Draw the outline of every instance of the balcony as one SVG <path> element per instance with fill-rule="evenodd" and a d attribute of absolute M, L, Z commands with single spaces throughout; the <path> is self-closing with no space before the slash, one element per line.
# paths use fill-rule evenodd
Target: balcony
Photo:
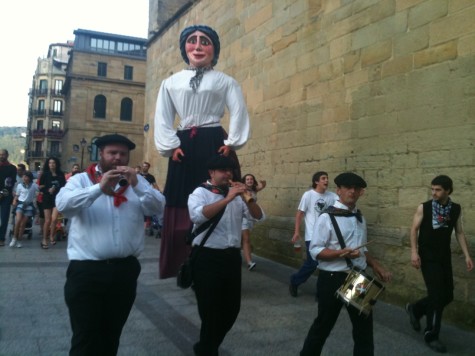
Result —
<path fill-rule="evenodd" d="M 38 110 L 33 110 L 33 115 L 39 117 L 45 117 L 46 113 L 46 110 L 44 109 L 36 109 Z"/>
<path fill-rule="evenodd" d="M 64 113 L 61 109 L 61 111 L 51 110 L 50 108 L 49 112 L 49 116 L 56 117 L 61 117 L 65 114 Z"/>
<path fill-rule="evenodd" d="M 37 130 L 32 130 L 32 134 L 33 138 L 42 138 L 46 136 L 46 130 L 44 129 L 35 129 Z"/>
<path fill-rule="evenodd" d="M 51 89 L 50 91 L 50 95 L 54 97 L 63 97 L 64 95 L 62 91 L 63 90 L 57 89 Z"/>
<path fill-rule="evenodd" d="M 42 151 L 32 151 L 28 152 L 28 157 L 31 158 L 43 158 L 44 156 L 44 151 L 40 150 Z"/>
<path fill-rule="evenodd" d="M 46 88 L 40 88 L 38 89 L 34 89 L 34 95 L 39 96 L 47 96 L 49 90 Z"/>
<path fill-rule="evenodd" d="M 64 136 L 64 132 L 63 130 L 55 129 L 50 129 L 49 131 L 48 129 L 46 136 L 49 138 L 56 139 L 60 139 Z"/>

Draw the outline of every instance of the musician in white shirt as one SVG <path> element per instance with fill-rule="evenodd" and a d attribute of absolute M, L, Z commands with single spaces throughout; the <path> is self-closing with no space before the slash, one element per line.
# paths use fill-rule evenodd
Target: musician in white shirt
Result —
<path fill-rule="evenodd" d="M 366 222 L 356 207 L 357 200 L 363 195 L 367 185 L 363 178 L 351 172 L 339 174 L 334 180 L 337 188 L 338 201 L 317 219 L 310 244 L 310 253 L 313 259 L 318 259 L 319 276 L 317 281 L 318 315 L 309 330 L 300 354 L 302 356 L 309 356 L 320 355 L 326 340 L 337 320 L 342 307 L 345 303 L 334 295 L 344 282 L 351 268 L 356 267 L 364 270 L 368 265 L 372 268 L 374 273 L 381 281 L 388 282 L 391 278 L 391 273 L 385 270 L 376 259 L 369 254 L 366 247 L 358 248 L 367 241 Z M 372 312 L 367 316 L 351 304 L 346 307 L 353 327 L 353 336 L 354 344 L 353 355 L 374 355 L 373 328 Z M 332 214 L 341 232 L 342 244 L 337 236 L 336 230 L 330 218 L 330 214 Z"/>
<path fill-rule="evenodd" d="M 56 197 L 56 205 L 59 211 L 70 220 L 67 254 L 70 261 L 64 290 L 66 303 L 68 307 L 73 334 L 71 344 L 70 355 L 115 355 L 118 349 L 121 332 L 135 299 L 137 282 L 141 267 L 137 259 L 144 247 L 143 215 L 162 215 L 165 202 L 163 195 L 155 189 L 141 176 L 137 175 L 134 168 L 128 167 L 130 150 L 135 149 L 135 144 L 123 135 L 112 134 L 98 138 L 95 143 L 99 149 L 100 160 L 98 165 L 90 165 L 85 172 L 72 176 Z"/>
<path fill-rule="evenodd" d="M 249 193 L 244 183 L 234 182 L 230 188 L 228 183 L 233 178 L 232 174 L 235 163 L 230 158 L 223 156 L 217 156 L 208 162 L 209 173 L 211 178 L 203 185 L 195 189 L 189 197 L 188 204 L 191 219 L 197 227 L 215 216 L 224 208 L 224 213 L 204 245 L 200 247 L 207 230 L 198 235 L 193 242 L 193 278 L 199 313 L 201 320 L 200 340 L 193 347 L 195 355 L 217 355 L 219 347 L 227 333 L 232 327 L 239 313 L 241 298 L 241 231 L 243 218 L 262 220 L 264 216 L 263 212 L 253 199 L 243 199 L 240 195 Z"/>

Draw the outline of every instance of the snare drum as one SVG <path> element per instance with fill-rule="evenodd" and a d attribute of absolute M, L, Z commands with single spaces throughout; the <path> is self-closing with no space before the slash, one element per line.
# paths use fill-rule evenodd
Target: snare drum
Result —
<path fill-rule="evenodd" d="M 335 295 L 347 305 L 351 305 L 357 308 L 359 311 L 367 316 L 371 313 L 372 307 L 376 302 L 380 294 L 385 288 L 381 283 L 368 275 L 364 272 L 354 267 L 350 272 L 342 286 L 337 291 Z"/>

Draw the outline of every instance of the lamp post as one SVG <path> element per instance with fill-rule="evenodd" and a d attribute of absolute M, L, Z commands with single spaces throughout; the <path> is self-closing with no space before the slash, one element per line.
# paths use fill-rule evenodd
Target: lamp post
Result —
<path fill-rule="evenodd" d="M 84 152 L 87 142 L 85 138 L 82 138 L 80 142 L 81 148 L 81 163 L 80 168 L 81 166 L 81 171 L 83 171 L 83 164 L 84 156 Z"/>

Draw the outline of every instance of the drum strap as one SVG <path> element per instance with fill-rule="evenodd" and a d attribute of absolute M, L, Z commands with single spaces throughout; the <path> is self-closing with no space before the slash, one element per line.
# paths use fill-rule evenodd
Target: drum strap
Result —
<path fill-rule="evenodd" d="M 331 220 L 340 245 L 343 250 L 346 246 L 340 229 L 335 218 L 334 214 L 328 213 Z M 353 264 L 351 260 L 347 257 L 345 257 L 346 262 L 349 268 L 351 269 L 353 268 Z"/>

